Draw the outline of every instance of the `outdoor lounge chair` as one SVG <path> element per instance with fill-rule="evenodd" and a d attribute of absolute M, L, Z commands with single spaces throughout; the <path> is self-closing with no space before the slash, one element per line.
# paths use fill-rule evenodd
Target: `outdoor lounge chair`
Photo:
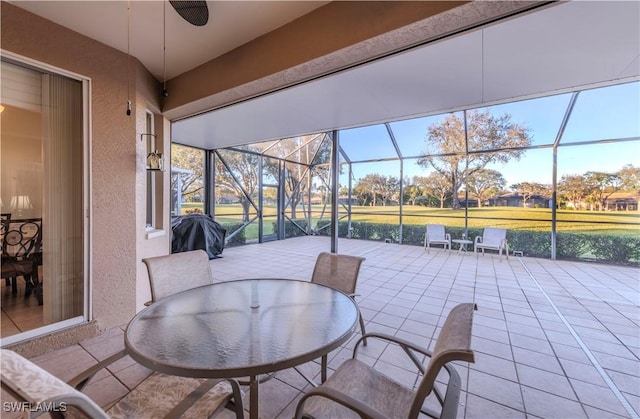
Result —
<path fill-rule="evenodd" d="M 445 233 L 445 226 L 441 224 L 427 224 L 426 227 L 424 241 L 424 246 L 428 253 L 431 245 L 434 244 L 443 245 L 443 249 L 451 249 L 451 237 L 449 233 Z"/>
<path fill-rule="evenodd" d="M 508 245 L 506 237 L 506 229 L 501 228 L 485 227 L 482 236 L 476 236 L 474 243 L 474 252 L 477 253 L 480 249 L 484 255 L 485 249 L 496 250 L 501 257 L 503 249 L 504 249 L 507 260 L 509 255 Z"/>
<path fill-rule="evenodd" d="M 92 367 L 66 383 L 20 355 L 8 349 L 1 349 L 1 386 L 19 402 L 24 402 L 27 409 L 25 417 L 36 417 L 48 411 L 54 413 L 54 417 L 61 417 L 64 412 L 77 409 L 87 417 L 93 418 L 174 417 L 181 416 L 195 418 L 209 417 L 221 411 L 232 400 L 228 406 L 234 410 L 237 418 L 243 418 L 242 398 L 238 383 L 234 380 L 207 380 L 173 376 L 157 373 L 153 373 L 124 397 L 109 408 L 106 412 L 85 394 L 80 391 L 97 372 L 126 355 L 126 351 L 119 352 Z"/>
<path fill-rule="evenodd" d="M 331 419 L 336 418 L 418 418 L 421 412 L 435 418 L 456 418 L 460 394 L 460 377 L 450 362 L 455 361 L 474 362 L 474 354 L 470 347 L 473 312 L 475 308 L 475 303 L 459 304 L 451 310 L 441 330 L 433 352 L 396 337 L 377 333 L 367 334 L 368 338 L 374 338 L 398 345 L 405 351 L 422 375 L 419 385 L 413 390 L 413 382 L 402 384 L 388 377 L 367 364 L 356 359 L 358 348 L 362 338 L 356 342 L 352 358 L 344 362 L 324 384 L 307 392 L 298 403 L 295 418 Z M 435 384 L 436 376 L 440 382 L 447 376 L 440 373 L 443 367 L 449 374 L 444 395 Z M 435 394 L 434 400 L 439 406 L 437 411 L 422 407 L 425 401 L 431 393 Z M 426 368 L 420 360 L 423 354 L 430 358 Z"/>
<path fill-rule="evenodd" d="M 193 288 L 206 285 L 213 283 L 211 269 L 207 253 L 203 249 L 184 252 L 142 259 L 146 266 L 148 271 L 151 291 L 152 302 L 170 295 Z"/>

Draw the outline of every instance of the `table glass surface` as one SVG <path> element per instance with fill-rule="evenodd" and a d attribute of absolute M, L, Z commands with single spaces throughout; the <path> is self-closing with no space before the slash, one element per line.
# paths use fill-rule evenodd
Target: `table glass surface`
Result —
<path fill-rule="evenodd" d="M 125 344 L 131 356 L 137 361 L 151 369 L 170 374 L 206 378 L 227 378 L 268 373 L 313 360 L 344 343 L 352 334 L 358 319 L 357 309 L 351 297 L 327 287 L 305 281 L 277 279 L 257 279 L 224 282 L 188 290 L 158 301 L 138 313 L 127 326 Z"/>

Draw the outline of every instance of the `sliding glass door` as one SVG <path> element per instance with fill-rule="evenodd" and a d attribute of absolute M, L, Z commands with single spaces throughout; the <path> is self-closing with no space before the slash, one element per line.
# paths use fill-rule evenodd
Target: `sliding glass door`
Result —
<path fill-rule="evenodd" d="M 2 61 L 2 72 L 0 157 L 1 161 L 2 263 L 2 340 L 6 343 L 46 332 L 74 321 L 81 321 L 85 313 L 86 260 L 85 191 L 85 105 L 83 81 L 15 62 Z"/>

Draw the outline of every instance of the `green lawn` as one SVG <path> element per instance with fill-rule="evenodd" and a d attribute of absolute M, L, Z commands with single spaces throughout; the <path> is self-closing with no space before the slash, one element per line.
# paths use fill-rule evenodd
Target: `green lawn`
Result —
<path fill-rule="evenodd" d="M 621 212 L 602 212 L 557 210 L 557 230 L 564 232 L 609 234 L 622 235 L 640 235 L 640 211 Z M 468 208 L 468 227 L 483 227 L 488 225 L 512 230 L 551 231 L 551 210 L 507 207 Z M 453 227 L 465 227 L 465 209 L 452 209 L 428 208 L 408 205 L 403 207 L 403 225 L 423 225 L 429 223 L 438 223 Z M 382 207 L 352 206 L 352 221 L 391 224 L 399 224 L 399 206 Z M 237 222 L 242 219 L 242 210 L 239 204 L 224 204 L 216 206 L 216 219 L 223 224 Z M 247 239 L 257 238 L 258 226 L 256 221 L 246 228 L 245 232 Z M 195 209 L 202 209 L 202 203 L 184 203 L 182 209 L 184 214 Z M 265 218 L 264 234 L 274 233 L 272 225 L 275 217 Z M 322 206 L 312 206 L 314 224 L 322 214 Z M 264 216 L 276 216 L 276 207 L 264 207 Z M 326 207 L 322 219 L 330 218 L 330 208 Z M 340 206 L 340 216 L 346 215 L 346 209 Z M 298 219 L 304 216 L 299 206 Z M 255 217 L 255 211 L 251 211 L 251 218 Z"/>

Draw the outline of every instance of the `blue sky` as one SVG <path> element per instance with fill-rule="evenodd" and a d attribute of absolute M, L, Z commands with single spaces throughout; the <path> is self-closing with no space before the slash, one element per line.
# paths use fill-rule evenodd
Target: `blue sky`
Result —
<path fill-rule="evenodd" d="M 640 82 L 588 90 L 580 93 L 562 138 L 561 144 L 619 138 L 640 137 Z M 581 174 L 590 170 L 613 172 L 628 164 L 640 166 L 640 141 L 632 141 L 582 146 L 560 147 L 558 151 L 558 178 L 565 174 Z M 572 94 L 564 94 L 500 105 L 487 108 L 495 115 L 510 113 L 513 121 L 529 127 L 533 145 L 553 144 Z M 394 156 L 395 152 L 383 125 L 341 131 L 341 145 L 353 160 Z M 552 148 L 528 150 L 519 161 L 512 161 L 504 165 L 489 166 L 504 175 L 509 185 L 523 181 L 532 181 L 551 184 L 552 168 Z M 418 155 L 425 147 L 428 126 L 441 121 L 446 115 L 428 117 L 390 123 L 400 149 L 404 156 Z M 378 162 L 353 165 L 355 179 L 363 178 L 367 173 L 375 173 L 398 175 L 399 162 Z M 427 175 L 427 171 L 411 161 L 405 161 L 404 176 Z M 341 182 L 347 181 L 343 175 Z"/>

